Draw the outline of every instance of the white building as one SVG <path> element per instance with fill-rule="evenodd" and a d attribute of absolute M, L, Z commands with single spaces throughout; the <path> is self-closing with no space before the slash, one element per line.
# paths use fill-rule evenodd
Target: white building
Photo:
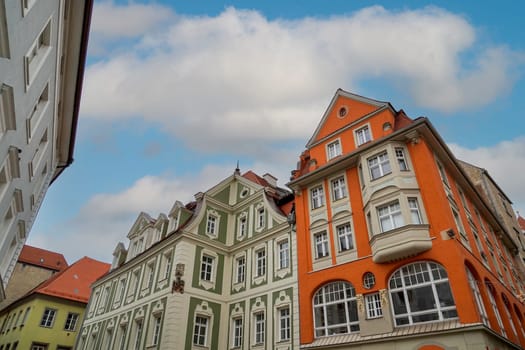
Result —
<path fill-rule="evenodd" d="M 93 0 L 0 0 L 0 301 L 4 296 L 4 287 L 9 279 L 48 187 L 72 161 L 88 33 Z"/>
<path fill-rule="evenodd" d="M 112 270 L 93 284 L 91 296 L 76 347 L 80 350 L 105 349 L 232 349 L 284 350 L 299 349 L 299 336 L 296 243 L 293 221 L 293 195 L 288 191 L 277 187 L 275 178 L 268 174 L 261 178 L 250 171 L 242 175 L 238 171 L 204 193 L 197 193 L 195 201 L 185 205 L 177 201 L 168 215 L 160 214 L 156 220 L 142 212 L 128 234 L 129 246 L 127 251 L 121 242 L 115 249 Z"/>

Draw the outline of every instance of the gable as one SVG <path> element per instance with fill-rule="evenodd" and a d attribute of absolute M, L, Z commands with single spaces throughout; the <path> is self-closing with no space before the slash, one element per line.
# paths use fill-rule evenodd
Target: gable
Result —
<path fill-rule="evenodd" d="M 156 221 L 147 214 L 143 212 L 142 211 L 138 216 L 131 228 L 127 236 L 130 240 L 138 233 L 142 231 L 146 226 L 151 225 Z"/>
<path fill-rule="evenodd" d="M 305 147 L 309 148 L 314 144 L 343 128 L 357 122 L 362 118 L 373 113 L 378 112 L 387 108 L 392 108 L 389 103 L 370 99 L 344 91 L 339 89 L 336 93 L 314 133 Z"/>

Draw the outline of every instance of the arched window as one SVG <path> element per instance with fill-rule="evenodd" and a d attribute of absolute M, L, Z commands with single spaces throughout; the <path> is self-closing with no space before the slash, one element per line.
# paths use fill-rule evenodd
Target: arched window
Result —
<path fill-rule="evenodd" d="M 425 322 L 440 321 L 457 317 L 457 313 L 454 301 L 445 269 L 441 265 L 431 262 L 417 262 L 402 267 L 395 272 L 391 277 L 389 281 L 389 289 L 395 322 L 397 326 L 407 325 Z"/>
<path fill-rule="evenodd" d="M 467 267 L 466 269 L 469 285 L 474 295 L 475 301 L 476 302 L 481 319 L 484 324 L 490 327 L 490 323 L 489 320 L 483 301 L 478 284 L 478 283 L 469 268 Z"/>
<path fill-rule="evenodd" d="M 315 336 L 318 337 L 330 335 L 347 333 L 359 331 L 359 323 L 357 309 L 357 304 L 355 294 L 355 290 L 352 284 L 342 281 L 338 281 L 327 284 L 320 288 L 315 294 L 313 299 L 314 303 L 314 308 Z"/>
<path fill-rule="evenodd" d="M 502 320 L 498 309 L 493 290 L 492 289 L 489 281 L 486 281 L 486 286 L 488 290 L 488 295 L 490 303 L 497 321 L 498 325 L 500 328 L 502 333 L 505 337 L 507 336 L 505 328 L 504 328 Z"/>

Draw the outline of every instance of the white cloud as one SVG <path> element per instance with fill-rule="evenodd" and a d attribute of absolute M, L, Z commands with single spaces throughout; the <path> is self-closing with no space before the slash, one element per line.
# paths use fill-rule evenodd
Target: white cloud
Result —
<path fill-rule="evenodd" d="M 512 85 L 513 51 L 504 47 L 476 47 L 476 29 L 461 16 L 433 7 L 410 11 L 392 12 L 378 6 L 367 8 L 346 16 L 292 20 L 269 20 L 257 12 L 229 8 L 216 17 L 170 16 L 171 21 L 161 21 L 163 30 L 150 31 L 151 19 L 167 10 L 157 5 L 141 5 L 145 10 L 133 12 L 128 24 L 133 22 L 142 23 L 142 12 L 146 19 L 140 29 L 144 34 L 138 38 L 140 42 L 127 48 L 125 53 L 115 53 L 108 59 L 89 66 L 86 73 L 82 110 L 86 117 L 108 119 L 138 117 L 157 123 L 192 147 L 203 150 L 239 151 L 238 143 L 247 145 L 240 150 L 253 155 L 265 148 L 268 142 L 294 139 L 303 141 L 311 134 L 336 88 L 355 89 L 361 79 L 372 77 L 383 79 L 399 86 L 423 106 L 446 111 L 455 111 L 489 103 Z M 92 24 L 93 31 L 99 32 L 98 26 L 116 35 L 128 36 L 126 28 L 114 28 L 105 22 L 115 22 L 112 18 L 101 17 Z M 140 6 L 132 3 L 130 9 Z M 137 29 L 132 35 L 141 35 Z M 103 3 L 100 8 L 111 6 Z"/>
<path fill-rule="evenodd" d="M 111 262 L 113 250 L 119 241 L 128 243 L 126 237 L 133 223 L 142 210 L 156 219 L 161 212 L 167 214 L 177 199 L 185 203 L 193 200 L 196 193 L 200 191 L 205 191 L 233 172 L 233 168 L 217 165 L 207 165 L 198 175 L 176 177 L 167 175 L 155 176 L 145 176 L 139 179 L 130 187 L 118 193 L 103 193 L 95 194 L 81 209 L 74 217 L 64 222 L 58 222 L 46 232 L 42 231 L 35 231 L 31 233 L 28 244 L 63 253 L 70 264 L 85 255 L 107 262 Z"/>
<path fill-rule="evenodd" d="M 479 167 L 486 169 L 490 175 L 498 184 L 514 204 L 514 209 L 520 211 L 523 217 L 525 213 L 525 187 L 523 183 L 523 178 L 525 167 L 525 136 L 522 136 L 509 141 L 504 141 L 490 147 L 482 147 L 471 149 L 460 146 L 456 144 L 449 144 L 449 146 L 457 158 L 468 162 Z"/>

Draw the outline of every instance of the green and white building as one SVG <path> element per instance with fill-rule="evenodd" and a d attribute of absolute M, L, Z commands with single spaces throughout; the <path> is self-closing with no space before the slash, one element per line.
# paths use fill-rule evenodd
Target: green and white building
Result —
<path fill-rule="evenodd" d="M 112 270 L 95 283 L 77 344 L 78 349 L 299 349 L 297 276 L 296 271 L 293 195 L 287 190 L 277 187 L 275 178 L 267 173 L 261 177 L 250 171 L 242 175 L 237 168 L 234 173 L 209 190 L 195 195 L 195 201 L 185 205 L 177 200 L 168 215 L 161 214 L 155 219 L 144 213 L 140 214 L 128 234 L 129 242 L 128 250 L 121 242 L 115 250 Z"/>

